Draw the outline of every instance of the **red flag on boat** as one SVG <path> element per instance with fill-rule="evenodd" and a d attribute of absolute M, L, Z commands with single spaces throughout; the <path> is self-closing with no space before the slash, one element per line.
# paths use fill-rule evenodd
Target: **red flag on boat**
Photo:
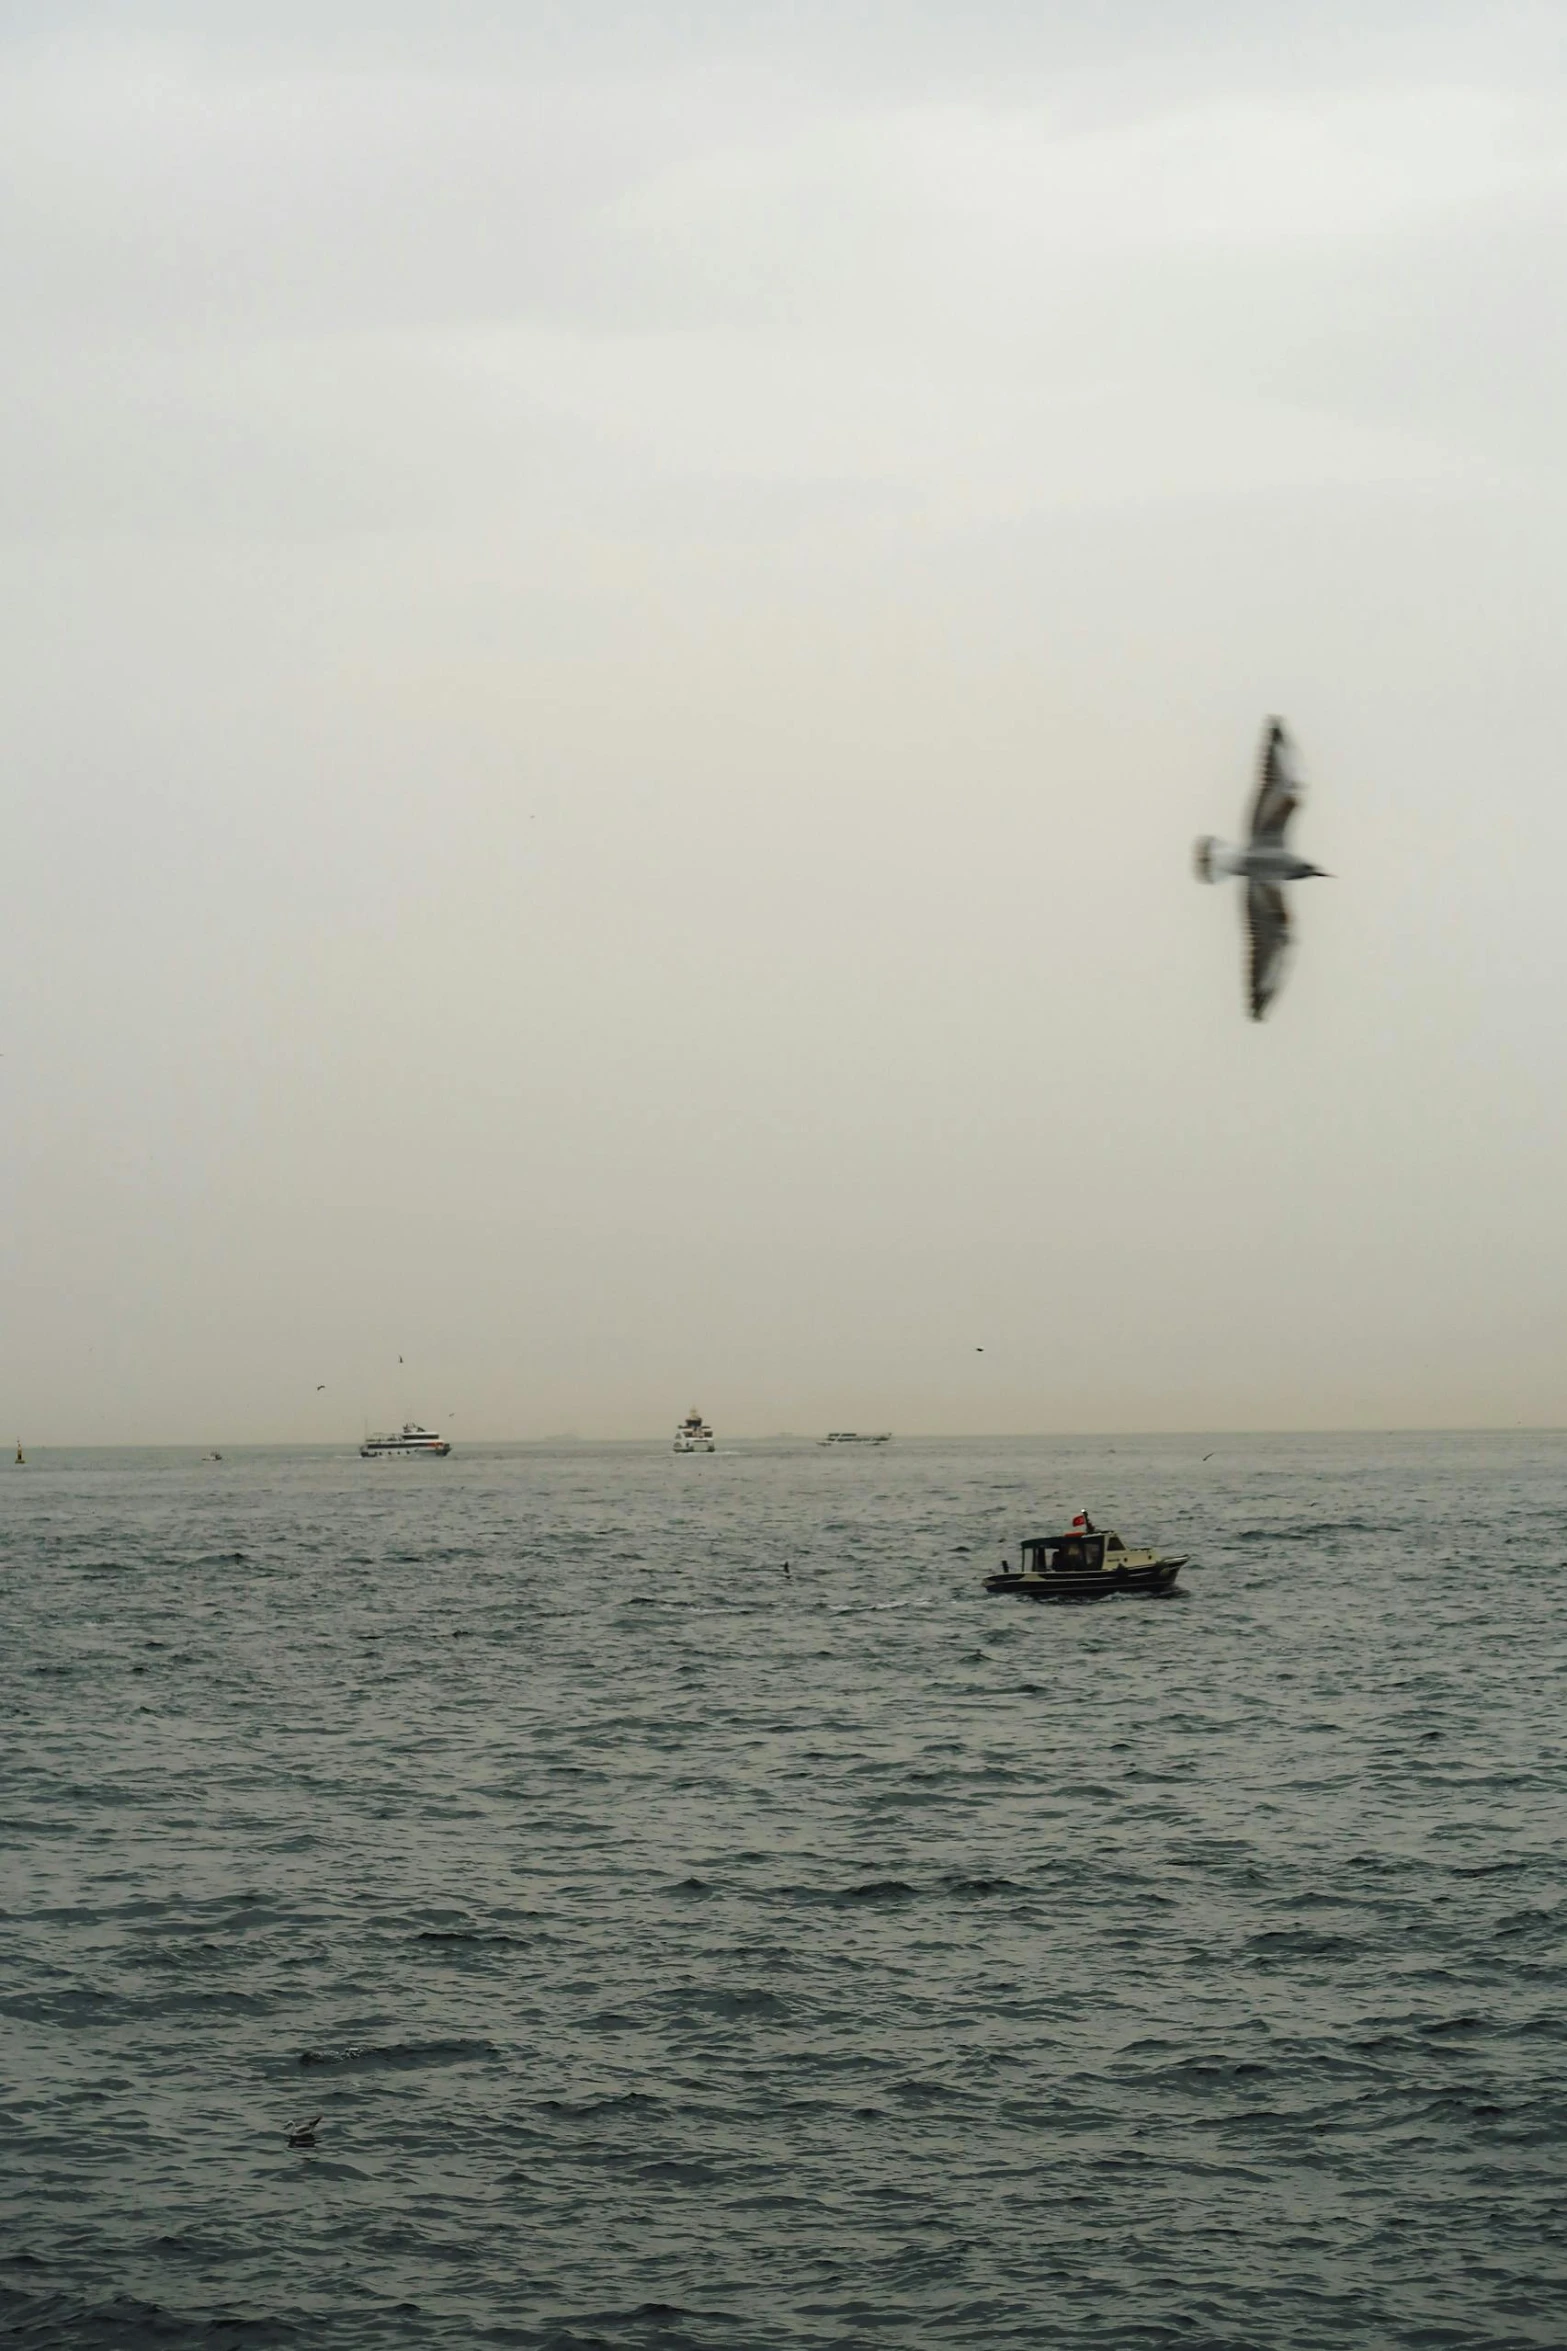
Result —
<path fill-rule="evenodd" d="M 1085 1510 L 1075 1515 L 1071 1523 L 1074 1530 L 1080 1529 L 1087 1534 L 1095 1531 L 1089 1514 Z"/>

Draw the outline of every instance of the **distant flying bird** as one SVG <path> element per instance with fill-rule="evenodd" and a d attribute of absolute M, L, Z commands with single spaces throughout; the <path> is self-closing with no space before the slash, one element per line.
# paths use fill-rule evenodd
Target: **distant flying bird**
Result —
<path fill-rule="evenodd" d="M 1278 991 L 1291 938 L 1290 918 L 1283 885 L 1289 881 L 1322 876 L 1324 871 L 1294 855 L 1285 844 L 1286 831 L 1305 789 L 1295 770 L 1293 748 L 1281 720 L 1269 719 L 1263 740 L 1257 789 L 1250 817 L 1249 840 L 1243 848 L 1231 848 L 1208 835 L 1196 843 L 1195 862 L 1198 878 L 1209 883 L 1228 875 L 1245 878 L 1249 949 L 1248 1000 L 1251 1019 L 1261 1021 Z"/>
<path fill-rule="evenodd" d="M 318 1383 L 316 1389 L 316 1393 L 325 1392 L 326 1383 Z"/>

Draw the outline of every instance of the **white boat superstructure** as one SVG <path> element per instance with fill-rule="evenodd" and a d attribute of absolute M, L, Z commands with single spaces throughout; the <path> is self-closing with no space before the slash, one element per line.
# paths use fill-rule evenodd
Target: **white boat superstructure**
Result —
<path fill-rule="evenodd" d="M 716 1450 L 713 1427 L 702 1418 L 699 1411 L 694 1407 L 676 1429 L 673 1449 L 676 1454 L 711 1453 Z"/>
<path fill-rule="evenodd" d="M 446 1456 L 451 1451 L 450 1443 L 437 1432 L 430 1431 L 418 1424 L 406 1422 L 399 1432 L 368 1435 L 360 1446 L 360 1455 L 364 1458 Z"/>

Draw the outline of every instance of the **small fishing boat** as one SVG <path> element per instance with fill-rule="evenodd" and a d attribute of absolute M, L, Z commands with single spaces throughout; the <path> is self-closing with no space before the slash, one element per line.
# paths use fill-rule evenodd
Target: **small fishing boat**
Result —
<path fill-rule="evenodd" d="M 820 1442 L 825 1445 L 885 1445 L 891 1442 L 891 1432 L 866 1433 L 839 1430 L 831 1432 Z"/>
<path fill-rule="evenodd" d="M 985 1592 L 1038 1600 L 1090 1600 L 1121 1593 L 1163 1594 L 1172 1591 L 1185 1557 L 1168 1558 L 1153 1550 L 1128 1548 L 1116 1531 L 1096 1529 L 1086 1511 L 1077 1515 L 1066 1534 L 1024 1539 L 1019 1545 L 1020 1563 L 1015 1569 L 1004 1559 L 1001 1571 L 985 1579 Z"/>

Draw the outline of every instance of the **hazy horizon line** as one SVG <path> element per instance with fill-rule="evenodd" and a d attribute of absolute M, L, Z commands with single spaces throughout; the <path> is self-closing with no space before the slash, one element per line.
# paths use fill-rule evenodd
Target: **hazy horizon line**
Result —
<path fill-rule="evenodd" d="M 1156 1430 L 1129 1428 L 970 1431 L 918 1430 L 891 1432 L 886 1442 L 908 1444 L 1081 1443 L 1115 1439 L 1122 1442 L 1179 1442 L 1203 1437 L 1227 1441 L 1304 1437 L 1567 1435 L 1567 1423 L 1517 1423 L 1456 1424 L 1390 1423 L 1358 1426 L 1302 1424 L 1243 1428 L 1201 1427 Z M 337 1440 L 274 1438 L 204 1438 L 153 1440 L 25 1440 L 23 1452 L 152 1452 L 213 1451 L 224 1443 L 235 1453 L 255 1451 L 332 1454 L 358 1449 L 362 1436 Z M 562 1431 L 551 1435 L 451 1439 L 452 1452 L 594 1446 L 673 1450 L 669 1437 Z M 822 1447 L 826 1438 L 800 1429 L 728 1434 L 715 1448 L 719 1455 L 733 1446 L 787 1443 Z"/>

